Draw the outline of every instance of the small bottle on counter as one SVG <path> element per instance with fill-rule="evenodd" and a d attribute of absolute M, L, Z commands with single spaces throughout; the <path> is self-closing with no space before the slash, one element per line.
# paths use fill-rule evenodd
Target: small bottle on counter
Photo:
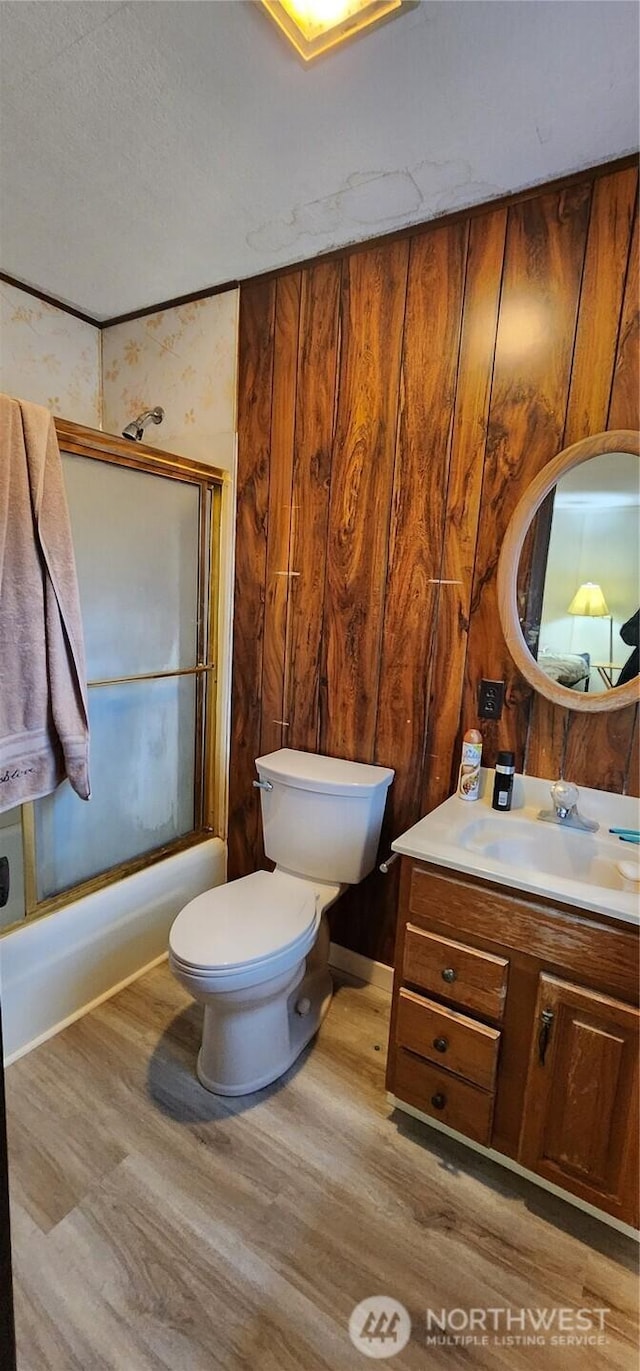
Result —
<path fill-rule="evenodd" d="M 500 751 L 497 758 L 492 803 L 492 808 L 507 811 L 511 809 L 515 769 L 515 754 L 511 751 Z"/>
<path fill-rule="evenodd" d="M 482 735 L 478 729 L 469 729 L 464 735 L 458 785 L 458 794 L 461 799 L 472 801 L 479 799 L 481 755 L 482 757 Z"/>

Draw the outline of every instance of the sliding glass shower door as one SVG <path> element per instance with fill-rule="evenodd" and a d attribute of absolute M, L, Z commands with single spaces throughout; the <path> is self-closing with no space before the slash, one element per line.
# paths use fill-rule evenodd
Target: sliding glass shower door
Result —
<path fill-rule="evenodd" d="M 67 453 L 60 438 L 79 585 L 85 640 L 91 734 L 90 755 L 91 800 L 82 802 L 66 781 L 50 796 L 24 807 L 26 914 L 41 912 L 122 875 L 210 833 L 215 684 L 214 660 L 219 477 L 178 458 L 174 470 L 165 455 L 166 475 L 156 462 L 113 439 L 114 455 L 105 455 L 106 437 L 92 454 L 88 441 Z"/>

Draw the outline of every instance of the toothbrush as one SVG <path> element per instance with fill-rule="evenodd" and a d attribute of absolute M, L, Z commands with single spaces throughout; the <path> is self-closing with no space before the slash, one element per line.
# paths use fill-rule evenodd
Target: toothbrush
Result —
<path fill-rule="evenodd" d="M 640 829 L 614 827 L 609 829 L 609 833 L 622 837 L 628 837 L 635 838 L 640 836 Z"/>
<path fill-rule="evenodd" d="M 640 834 L 619 834 L 619 840 L 625 842 L 640 845 Z"/>

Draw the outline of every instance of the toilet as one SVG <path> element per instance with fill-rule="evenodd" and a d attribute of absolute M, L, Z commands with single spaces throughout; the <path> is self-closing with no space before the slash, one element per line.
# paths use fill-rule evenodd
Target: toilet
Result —
<path fill-rule="evenodd" d="M 325 913 L 347 886 L 359 883 L 374 868 L 388 788 L 393 778 L 393 770 L 284 748 L 256 760 L 266 856 L 276 863 L 274 872 L 258 871 L 203 893 L 186 905 L 174 921 L 169 936 L 169 964 L 176 978 L 204 1008 L 203 1037 L 196 1070 L 202 1086 L 219 1095 L 237 1096 L 256 1092 L 285 1073 L 314 1035 L 330 1005 L 333 988 L 328 966 L 329 932 Z"/>

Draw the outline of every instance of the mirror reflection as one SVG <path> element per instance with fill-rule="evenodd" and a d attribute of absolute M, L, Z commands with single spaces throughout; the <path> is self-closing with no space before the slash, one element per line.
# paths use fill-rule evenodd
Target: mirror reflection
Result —
<path fill-rule="evenodd" d="M 601 693 L 634 678 L 638 673 L 640 578 L 639 522 L 640 514 L 640 465 L 635 454 L 622 452 L 597 455 L 566 473 L 537 511 L 524 544 L 518 571 L 518 608 L 523 635 L 533 658 L 550 679 L 579 692 Z"/>

